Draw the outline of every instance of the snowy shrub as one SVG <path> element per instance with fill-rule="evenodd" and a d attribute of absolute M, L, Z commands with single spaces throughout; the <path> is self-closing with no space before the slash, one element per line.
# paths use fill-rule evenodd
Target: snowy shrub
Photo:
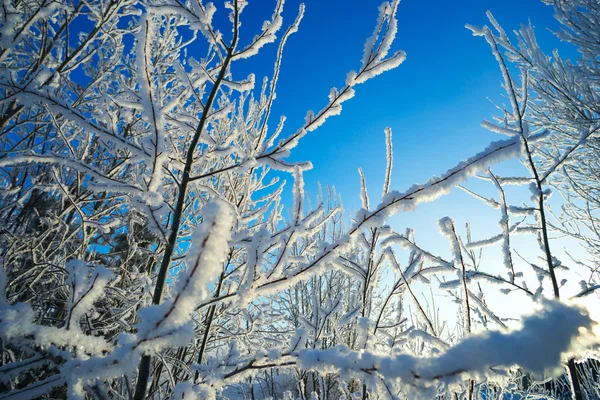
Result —
<path fill-rule="evenodd" d="M 215 4 L 172 0 L 51 1 L 3 0 L 0 10 L 0 266 L 0 399 L 66 398 L 137 399 L 242 397 L 266 387 L 261 397 L 300 398 L 472 398 L 489 390 L 522 390 L 514 384 L 518 371 L 555 376 L 568 364 L 575 396 L 591 393 L 574 373 L 576 358 L 596 350 L 595 323 L 584 306 L 561 297 L 560 262 L 551 254 L 546 202 L 550 182 L 559 186 L 574 173 L 566 168 L 572 158 L 594 150 L 590 143 L 597 131 L 597 110 L 572 110 L 581 89 L 583 103 L 597 106 L 597 80 L 585 71 L 597 67 L 597 44 L 583 34 L 588 24 L 598 32 L 598 5 L 591 1 L 557 1 L 555 7 L 567 29 L 561 36 L 584 49 L 585 63 L 576 66 L 560 59 L 550 60 L 537 49 L 531 28 L 523 28 L 516 48 L 491 16 L 492 28 L 470 28 L 485 37 L 500 65 L 511 106 L 496 122 L 483 122 L 491 131 L 507 136 L 430 180 L 401 191 L 392 190 L 392 129 L 385 129 L 387 163 L 381 197 L 369 197 L 365 176 L 360 172 L 362 209 L 347 222 L 334 189 L 311 203 L 304 190 L 303 172 L 311 168 L 310 162 L 289 162 L 288 156 L 304 137 L 338 114 L 363 83 L 401 65 L 407 55 L 392 49 L 397 30 L 398 0 L 381 4 L 373 33 L 365 43 L 362 59 L 316 113 L 308 111 L 304 123 L 288 132 L 283 116 L 276 122 L 271 114 L 285 47 L 303 19 L 304 5 L 290 25 L 283 22 L 284 0 L 278 0 L 270 17 L 253 37 L 241 26 L 247 1 L 235 0 L 222 4 L 229 18 L 220 21 Z M 397 232 L 388 223 L 389 216 L 437 199 L 474 176 L 491 181 L 502 196 L 500 201 L 470 192 L 500 213 L 499 235 L 465 243 L 451 218 L 443 218 L 438 226 L 453 255 L 448 259 L 420 247 L 413 231 Z M 512 326 L 488 307 L 480 282 L 500 284 L 502 292 L 522 291 L 537 304 L 537 312 Z M 536 287 L 528 286 L 513 259 L 512 243 L 516 234 L 535 234 L 546 265 L 532 265 Z M 458 303 L 461 314 L 453 331 L 422 298 L 423 285 L 441 290 Z M 277 46 L 273 76 L 261 80 L 253 74 L 238 76 L 235 62 L 256 56 L 264 46 Z M 476 250 L 500 243 L 504 273 L 498 275 L 478 266 Z M 564 69 L 567 82 L 589 82 L 558 102 L 544 90 L 558 78 L 550 70 Z M 499 177 L 489 169 L 499 161 L 522 158 L 531 176 Z M 523 183 L 531 189 L 531 205 L 511 205 L 505 196 L 504 186 Z M 289 175 L 293 200 L 284 210 L 282 173 Z M 517 87 L 505 58 L 521 71 L 521 85 Z M 559 146 L 548 145 L 567 125 L 570 129 Z M 594 280 L 574 296 L 584 297 L 598 288 Z M 544 109 L 550 102 L 561 108 L 555 115 Z M 578 111 L 585 121 L 570 119 Z"/>

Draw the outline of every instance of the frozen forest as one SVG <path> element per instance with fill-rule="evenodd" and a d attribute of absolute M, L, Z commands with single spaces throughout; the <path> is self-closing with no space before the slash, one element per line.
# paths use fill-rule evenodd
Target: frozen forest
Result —
<path fill-rule="evenodd" d="M 478 123 L 497 138 L 462 160 L 458 157 L 432 178 L 406 186 L 394 183 L 397 176 L 411 177 L 411 172 L 392 167 L 403 154 L 402 140 L 388 126 L 374 142 L 380 143 L 385 163 L 374 192 L 368 173 L 356 173 L 358 210 L 344 209 L 340 194 L 326 181 L 317 193 L 306 191 L 306 175 L 316 161 L 292 156 L 299 145 L 331 120 L 344 119 L 343 110 L 363 88 L 411 62 L 397 34 L 404 15 L 398 0 L 373 5 L 372 34 L 356 45 L 362 53 L 327 93 L 314 93 L 311 100 L 318 111 L 297 110 L 303 123 L 293 125 L 274 111 L 281 72 L 310 6 L 284 10 L 284 0 L 85 0 L 1 0 L 0 28 L 0 399 L 156 399 L 371 399 L 516 399 L 600 399 L 600 2 L 596 0 L 543 0 L 559 28 L 551 31 L 555 43 L 568 51 L 544 51 L 537 40 L 544 27 L 533 27 L 523 14 L 521 29 L 507 32 L 490 11 L 483 26 L 460 24 L 471 41 L 482 44 L 497 73 L 496 112 Z M 493 219 L 474 217 L 465 225 L 448 209 L 435 228 L 438 236 L 424 243 L 417 227 L 394 224 L 392 218 L 444 200 L 450 193 L 461 193 L 486 208 Z M 268 68 L 248 72 L 248 65 L 267 50 L 273 55 Z M 245 22 L 250 12 L 262 14 L 256 27 Z M 314 74 L 329 68 L 316 60 Z M 520 170 L 501 167 L 516 162 Z"/>

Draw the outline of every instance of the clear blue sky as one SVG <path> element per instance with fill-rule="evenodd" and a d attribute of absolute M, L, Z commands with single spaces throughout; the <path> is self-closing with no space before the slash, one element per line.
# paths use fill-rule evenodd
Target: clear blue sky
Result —
<path fill-rule="evenodd" d="M 487 23 L 486 11 L 490 10 L 509 34 L 523 23 L 535 26 L 539 44 L 548 53 L 558 46 L 563 55 L 574 56 L 573 49 L 564 46 L 548 29 L 559 29 L 551 8 L 539 0 L 401 0 L 398 14 L 399 30 L 393 49 L 405 50 L 408 58 L 402 65 L 356 88 L 356 97 L 344 104 L 342 115 L 331 118 L 317 131 L 309 133 L 292 152 L 291 160 L 310 160 L 315 168 L 305 174 L 306 189 L 314 199 L 318 184 L 336 186 L 349 217 L 360 208 L 360 184 L 357 169 L 361 166 L 366 176 L 372 205 L 379 203 L 385 168 L 385 127 L 390 126 L 394 133 L 394 162 L 391 190 L 403 191 L 415 183 L 423 183 L 434 175 L 440 175 L 460 161 L 484 149 L 491 141 L 505 139 L 480 127 L 482 119 L 491 119 L 497 110 L 487 98 L 504 105 L 501 73 L 488 45 L 482 37 L 473 37 L 465 24 L 481 26 Z M 271 123 L 272 129 L 282 114 L 288 118 L 282 137 L 291 134 L 303 123 L 307 110 L 319 111 L 326 103 L 330 88 L 343 85 L 347 71 L 359 68 L 365 39 L 371 35 L 378 13 L 379 0 L 307 0 L 304 19 L 299 30 L 287 43 Z M 497 223 L 501 215 L 458 189 L 432 204 L 423 204 L 414 212 L 395 215 L 388 221 L 396 231 L 403 232 L 408 227 L 414 228 L 418 244 L 436 254 L 451 259 L 449 246 L 438 230 L 438 219 L 451 216 L 461 237 L 465 235 L 465 223 L 470 222 L 474 240 L 486 239 L 500 232 Z M 271 13 L 268 6 L 276 0 L 253 0 L 244 12 L 242 33 L 247 32 L 242 41 L 247 43 Z M 271 74 L 276 47 L 265 47 L 260 56 L 243 64 L 234 64 L 233 71 L 239 79 L 254 71 L 259 82 L 262 76 Z M 485 299 L 503 316 L 510 314 L 509 310 L 527 312 L 526 301 L 517 294 L 506 297 L 494 294 Z M 532 262 L 541 254 L 533 236 L 520 236 L 512 248 Z M 500 249 L 496 246 L 485 250 L 483 261 L 487 272 L 502 273 Z M 466 185 L 484 195 L 499 198 L 493 184 L 472 180 Z M 496 173 L 528 174 L 516 160 L 493 168 Z M 284 16 L 287 26 L 295 19 L 300 0 L 286 0 Z M 521 204 L 530 198 L 529 190 L 521 189 L 507 191 L 511 204 Z M 563 240 L 552 245 L 554 254 L 566 263 L 570 260 L 560 250 L 569 243 Z M 443 302 L 445 314 L 455 312 L 449 302 Z M 290 186 L 283 198 L 287 206 L 291 204 Z M 577 253 L 571 240 L 568 251 Z"/>
<path fill-rule="evenodd" d="M 545 28 L 556 28 L 552 8 L 536 0 L 402 0 L 398 12 L 399 31 L 393 48 L 407 51 L 407 59 L 401 66 L 358 87 L 356 97 L 345 104 L 342 114 L 329 120 L 318 130 L 309 134 L 292 153 L 292 160 L 310 160 L 315 167 L 305 175 L 307 190 L 315 195 L 318 180 L 324 185 L 334 185 L 341 194 L 346 209 L 350 211 L 360 208 L 358 167 L 362 167 L 368 180 L 372 204 L 378 203 L 385 166 L 384 127 L 391 126 L 394 132 L 394 165 L 392 189 L 401 190 L 445 171 L 459 161 L 486 147 L 489 142 L 500 138 L 480 127 L 481 120 L 491 117 L 495 110 L 487 97 L 503 103 L 500 72 L 485 40 L 464 28 L 465 23 L 481 26 L 487 22 L 486 10 L 490 10 L 508 32 L 529 21 L 536 27 L 542 47 L 549 51 L 560 43 Z M 304 19 L 298 32 L 290 38 L 285 51 L 273 121 L 284 113 L 288 118 L 283 135 L 291 133 L 302 123 L 307 110 L 318 110 L 326 104 L 329 88 L 343 85 L 346 72 L 359 67 L 364 41 L 371 34 L 377 17 L 379 0 L 307 0 Z M 270 16 L 269 6 L 274 0 L 252 1 L 244 12 L 246 19 L 242 28 L 248 41 L 263 20 Z M 437 219 L 449 214 L 448 208 L 460 213 L 465 195 L 454 194 L 433 207 L 424 206 L 424 211 L 434 224 Z M 237 68 L 242 74 L 256 68 L 270 74 L 275 48 L 266 48 L 260 57 Z M 286 25 L 292 22 L 298 10 L 299 0 L 287 0 L 284 15 Z M 412 225 L 421 219 L 419 212 L 399 218 L 395 224 Z"/>

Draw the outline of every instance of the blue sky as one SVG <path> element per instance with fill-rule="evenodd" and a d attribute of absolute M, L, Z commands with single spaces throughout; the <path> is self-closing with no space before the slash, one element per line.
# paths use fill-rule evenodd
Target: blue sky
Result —
<path fill-rule="evenodd" d="M 390 126 L 394 133 L 394 160 L 391 190 L 403 191 L 415 183 L 423 183 L 434 175 L 440 175 L 460 161 L 484 149 L 492 141 L 504 139 L 480 127 L 481 120 L 492 118 L 497 111 L 491 101 L 504 105 L 501 73 L 486 41 L 480 37 L 475 37 L 464 27 L 466 23 L 481 26 L 487 23 L 486 11 L 490 10 L 508 33 L 518 29 L 522 23 L 531 23 L 536 29 L 539 44 L 548 53 L 558 46 L 562 54 L 574 55 L 573 49 L 567 48 L 549 31 L 559 29 L 551 8 L 538 0 L 401 0 L 398 13 L 399 31 L 393 49 L 405 50 L 408 58 L 401 66 L 356 88 L 356 97 L 343 105 L 342 115 L 330 119 L 318 130 L 309 134 L 292 152 L 291 160 L 310 160 L 315 168 L 305 174 L 306 189 L 313 197 L 317 192 L 317 183 L 336 186 L 349 217 L 360 208 L 360 182 L 357 170 L 360 166 L 366 175 L 372 205 L 378 204 L 385 171 L 385 127 Z M 275 122 L 283 113 L 288 119 L 282 136 L 292 133 L 302 124 L 307 110 L 318 110 L 325 106 L 330 87 L 341 87 L 348 71 L 359 67 L 365 39 L 371 35 L 377 17 L 379 0 L 309 0 L 306 4 L 306 13 L 298 33 L 291 37 L 286 48 L 272 117 Z M 452 217 L 461 236 L 465 235 L 465 224 L 470 222 L 474 240 L 486 239 L 500 232 L 497 223 L 501 214 L 456 188 L 451 194 L 431 204 L 423 204 L 414 212 L 395 215 L 388 221 L 396 231 L 403 232 L 408 227 L 414 228 L 418 244 L 443 257 L 451 258 L 448 244 L 438 231 L 438 220 L 446 216 Z M 270 13 L 263 14 L 268 1 L 260 0 L 248 5 L 244 28 L 253 33 Z M 534 237 L 521 237 L 513 247 L 530 262 L 540 262 L 535 258 L 541 254 Z M 526 311 L 524 300 L 518 295 L 487 298 L 499 309 L 511 308 Z M 501 273 L 499 247 L 485 251 L 484 262 L 489 272 Z M 265 48 L 263 54 L 249 64 L 263 68 L 270 75 L 275 48 Z M 516 160 L 494 167 L 494 172 L 512 175 L 528 174 Z M 473 179 L 466 185 L 485 195 L 499 197 L 493 185 Z M 567 244 L 571 253 L 578 254 L 573 241 L 562 240 L 552 245 L 554 254 L 568 264 L 569 259 L 561 250 Z M 531 195 L 525 188 L 508 192 L 511 204 L 523 204 Z M 289 25 L 296 15 L 299 0 L 287 0 L 284 14 Z M 284 201 L 289 205 L 291 199 L 288 191 Z M 249 65 L 246 73 L 257 70 Z"/>
<path fill-rule="evenodd" d="M 444 0 L 402 0 L 398 12 L 399 31 L 393 48 L 407 51 L 407 59 L 400 67 L 357 87 L 357 96 L 344 104 L 342 115 L 328 120 L 324 126 L 308 135 L 292 153 L 292 160 L 310 160 L 315 168 L 305 174 L 307 191 L 315 195 L 318 182 L 336 187 L 348 212 L 360 208 L 358 167 L 362 167 L 368 180 L 372 204 L 378 203 L 385 166 L 384 127 L 391 126 L 394 132 L 394 165 L 392 189 L 401 190 L 445 171 L 459 161 L 481 150 L 498 137 L 480 127 L 481 120 L 492 116 L 496 110 L 487 98 L 503 103 L 500 72 L 484 38 L 474 36 L 463 26 L 467 23 L 481 26 L 487 22 L 486 10 L 490 10 L 508 32 L 529 21 L 536 27 L 542 47 L 549 51 L 559 43 L 546 28 L 557 28 L 552 9 L 538 0 L 462 0 L 449 2 Z M 326 104 L 329 88 L 341 86 L 348 71 L 359 67 L 364 41 L 372 33 L 380 2 L 375 0 L 309 0 L 299 32 L 290 38 L 285 51 L 276 102 L 272 116 L 274 122 L 283 114 L 288 118 L 283 135 L 293 132 L 301 125 L 307 110 L 318 110 Z M 393 218 L 396 229 L 403 230 L 405 225 L 423 225 L 423 212 L 435 231 L 435 221 L 449 213 L 462 214 L 465 219 L 477 218 L 464 196 L 458 193 L 414 213 Z M 247 42 L 263 20 L 270 16 L 269 0 L 251 2 L 244 12 L 246 19 L 241 29 Z M 270 74 L 275 49 L 271 46 L 256 59 L 237 67 L 242 74 L 258 68 L 257 75 Z M 299 0 L 287 0 L 284 13 L 287 24 L 291 23 L 297 12 Z"/>
<path fill-rule="evenodd" d="M 315 168 L 305 174 L 306 189 L 314 198 L 318 183 L 335 186 L 341 196 L 348 220 L 360 206 L 360 182 L 357 170 L 360 166 L 366 175 L 372 205 L 378 204 L 385 171 L 385 127 L 390 126 L 394 133 L 394 160 L 391 189 L 403 191 L 415 183 L 423 183 L 435 175 L 440 175 L 460 161 L 484 149 L 492 141 L 505 139 L 482 128 L 480 122 L 496 114 L 494 103 L 505 104 L 501 73 L 486 41 L 481 37 L 474 37 L 464 24 L 481 26 L 487 23 L 486 11 L 490 10 L 510 36 L 524 23 L 534 25 L 539 45 L 548 54 L 557 47 L 563 57 L 577 58 L 576 50 L 559 41 L 550 30 L 558 30 L 559 24 L 553 17 L 553 9 L 539 0 L 401 0 L 398 14 L 399 30 L 393 49 L 405 50 L 408 58 L 402 65 L 356 88 L 356 97 L 344 104 L 342 115 L 329 119 L 321 128 L 305 137 L 293 151 L 291 160 L 310 160 Z M 286 48 L 272 117 L 275 122 L 282 114 L 288 117 L 283 136 L 294 132 L 303 122 L 307 110 L 318 110 L 325 106 L 330 87 L 341 87 L 348 71 L 359 67 L 365 39 L 371 35 L 377 17 L 379 0 L 307 0 L 304 20 L 298 33 L 291 37 Z M 470 223 L 473 240 L 486 239 L 499 233 L 500 211 L 492 209 L 456 188 L 452 193 L 431 204 L 421 204 L 415 212 L 393 215 L 388 222 L 398 232 L 404 232 L 407 227 L 414 228 L 417 242 L 424 248 L 447 259 L 452 258 L 448 244 L 438 231 L 438 221 L 447 215 L 453 219 L 459 236 L 466 238 L 465 224 Z M 512 241 L 513 257 L 528 282 L 536 286 L 537 280 L 526 263 L 544 263 L 538 257 L 542 254 L 534 235 L 524 235 Z M 531 312 L 531 301 L 515 291 L 507 296 L 485 289 L 488 305 L 502 317 Z M 589 258 L 576 239 L 561 238 L 550 243 L 553 254 L 569 267 L 575 267 L 565 251 L 582 259 Z M 246 29 L 254 33 L 269 14 L 261 14 L 270 0 L 255 0 L 246 9 Z M 504 273 L 499 245 L 484 250 L 481 267 L 491 273 Z M 516 159 L 493 167 L 494 173 L 508 175 L 529 175 Z M 498 198 L 498 193 L 491 183 L 471 179 L 466 185 L 483 195 Z M 269 76 L 275 48 L 265 48 L 263 54 L 249 63 L 262 68 Z M 509 202 L 514 205 L 529 202 L 530 192 L 525 188 L 510 188 L 507 192 Z M 299 0 L 287 0 L 284 16 L 290 24 L 297 13 Z M 446 319 L 457 312 L 452 301 L 436 301 Z M 589 277 L 571 275 L 566 293 L 575 293 L 578 280 Z M 560 197 L 556 192 L 548 205 L 560 214 Z M 426 302 L 429 295 L 428 286 L 418 289 Z M 289 205 L 291 200 L 289 186 L 284 202 Z M 246 73 L 254 70 L 259 78 L 262 73 L 249 65 Z M 568 277 L 561 271 L 558 280 Z M 546 293 L 550 295 L 547 281 Z"/>

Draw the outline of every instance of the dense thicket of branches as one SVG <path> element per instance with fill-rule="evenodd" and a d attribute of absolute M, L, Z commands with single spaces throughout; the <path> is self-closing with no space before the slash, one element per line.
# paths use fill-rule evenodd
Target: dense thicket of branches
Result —
<path fill-rule="evenodd" d="M 566 300 L 592 298 L 600 284 L 596 266 L 600 250 L 598 180 L 600 6 L 596 0 L 556 0 L 551 2 L 564 29 L 557 34 L 581 51 L 576 63 L 541 52 L 531 27 L 521 28 L 514 44 L 490 14 L 491 27 L 469 28 L 488 42 L 501 70 L 509 106 L 499 106 L 499 117 L 482 125 L 506 137 L 427 182 L 398 193 L 391 186 L 393 159 L 391 128 L 385 131 L 387 165 L 382 193 L 371 203 L 364 174 L 360 171 L 362 209 L 347 221 L 335 190 L 329 189 L 310 200 L 304 192 L 303 173 L 311 163 L 290 163 L 286 158 L 303 137 L 340 112 L 343 103 L 353 97 L 355 87 L 404 62 L 403 51 L 390 52 L 397 30 L 398 1 L 381 4 L 373 35 L 365 42 L 363 59 L 317 113 L 308 112 L 304 124 L 291 130 L 271 114 L 286 42 L 298 29 L 305 9 L 302 5 L 294 22 L 284 27 L 280 0 L 259 33 L 241 29 L 246 0 L 225 2 L 230 21 L 213 21 L 216 8 L 211 2 L 167 0 L 55 1 L 3 0 L 0 10 L 0 288 L 0 399 L 57 398 L 137 399 L 243 397 L 323 398 L 502 398 L 508 392 L 534 396 L 551 391 L 557 397 L 598 398 L 598 364 L 581 359 L 596 354 L 597 336 L 585 305 Z M 421 248 L 412 229 L 401 234 L 387 224 L 388 216 L 436 199 L 475 176 L 488 181 L 498 193 L 497 199 L 460 187 L 500 213 L 488 238 L 472 238 L 469 225 L 464 233 L 449 216 L 439 221 L 441 240 L 448 242 L 449 256 Z M 278 46 L 273 75 L 256 85 L 256 76 L 237 77 L 236 61 L 252 57 L 265 45 Z M 553 253 L 552 232 L 568 233 L 583 241 L 592 261 L 571 260 L 567 267 Z M 521 296 L 536 305 L 536 314 L 523 318 L 517 327 L 505 310 L 493 310 L 488 299 L 500 296 Z M 519 158 L 525 167 L 522 177 L 499 176 L 490 169 L 494 163 Z M 450 297 L 459 316 L 445 318 L 422 293 Z M 526 234 L 538 242 L 540 260 L 519 259 L 516 248 Z M 272 176 L 272 169 L 290 173 L 293 204 L 281 204 L 285 183 Z M 552 188 L 565 197 L 563 212 L 553 215 L 547 203 Z M 516 185 L 527 191 L 528 203 L 516 205 L 506 188 Z M 565 367 L 568 373 L 550 386 L 539 379 L 559 375 Z M 486 246 L 497 246 L 489 259 L 481 255 Z M 569 286 L 584 270 L 586 279 Z"/>

